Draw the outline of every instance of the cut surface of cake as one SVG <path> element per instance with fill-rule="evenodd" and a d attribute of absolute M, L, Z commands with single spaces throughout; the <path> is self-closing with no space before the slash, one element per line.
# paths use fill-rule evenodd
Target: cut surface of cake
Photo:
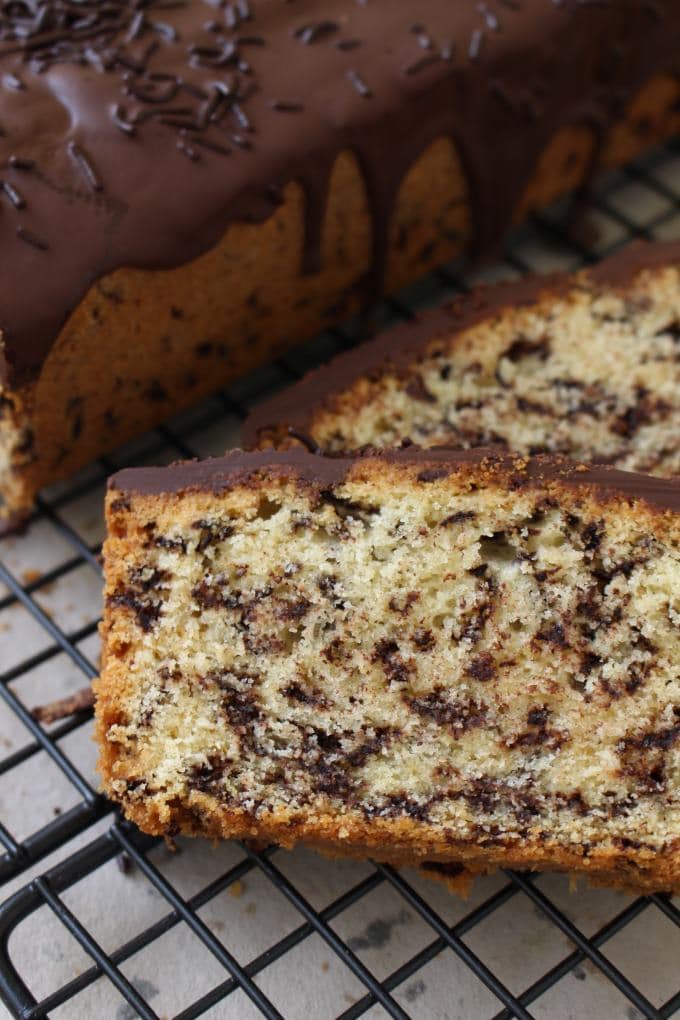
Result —
<path fill-rule="evenodd" d="M 113 477 L 109 487 L 103 667 L 96 685 L 100 766 L 106 791 L 145 832 L 247 838 L 290 846 L 301 841 L 326 852 L 478 872 L 502 866 L 580 871 L 596 881 L 643 891 L 680 888 L 680 486 L 675 482 L 547 458 L 524 459 L 490 452 L 410 449 L 348 459 L 316 457 L 303 451 L 251 453 L 163 468 L 127 470 Z"/>
<path fill-rule="evenodd" d="M 552 4 L 544 0 L 483 4 L 465 0 L 325 0 L 322 10 L 316 0 L 254 0 L 207 4 L 201 0 L 91 0 L 84 19 L 81 5 L 41 0 L 39 18 L 29 3 L 7 3 L 0 14 L 0 147 L 2 214 L 0 230 L 0 527 L 30 510 L 36 491 L 316 333 L 355 314 L 384 294 L 467 252 L 489 258 L 510 226 L 535 209 L 581 187 L 603 168 L 617 166 L 679 131 L 677 51 L 680 9 L 674 0 Z"/>
<path fill-rule="evenodd" d="M 680 243 L 639 243 L 629 246 L 593 268 L 572 275 L 538 276 L 480 289 L 439 310 L 427 313 L 332 361 L 255 410 L 243 436 L 245 445 L 289 445 L 304 442 L 328 452 L 350 451 L 368 444 L 380 447 L 396 446 L 406 438 L 420 445 L 446 444 L 463 448 L 499 445 L 524 454 L 555 453 L 594 463 L 608 463 L 624 469 L 667 476 L 680 475 Z"/>

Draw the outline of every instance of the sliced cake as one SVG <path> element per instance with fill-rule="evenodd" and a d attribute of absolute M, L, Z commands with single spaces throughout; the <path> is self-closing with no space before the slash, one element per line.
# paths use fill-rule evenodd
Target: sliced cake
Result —
<path fill-rule="evenodd" d="M 464 448 L 497 444 L 525 454 L 560 453 L 582 460 L 667 476 L 680 474 L 680 243 L 637 243 L 591 269 L 572 275 L 537 277 L 481 289 L 451 305 L 426 314 L 331 362 L 256 410 L 243 436 L 246 445 L 306 443 L 332 453 L 370 444 L 387 448 L 408 439 L 420 445 L 446 444 Z"/>
<path fill-rule="evenodd" d="M 542 457 L 527 459 L 484 451 L 408 450 L 353 458 L 323 458 L 301 451 L 251 453 L 163 468 L 127 470 L 113 477 L 109 488 L 103 668 L 96 686 L 100 767 L 107 793 L 147 833 L 249 838 L 291 846 L 299 840 L 333 854 L 370 855 L 399 864 L 428 862 L 435 873 L 478 872 L 501 866 L 581 871 L 596 881 L 644 891 L 680 888 L 680 483 Z"/>

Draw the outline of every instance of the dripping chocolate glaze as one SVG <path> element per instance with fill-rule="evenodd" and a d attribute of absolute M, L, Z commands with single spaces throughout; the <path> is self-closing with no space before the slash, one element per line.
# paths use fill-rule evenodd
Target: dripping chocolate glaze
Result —
<path fill-rule="evenodd" d="M 0 208 L 0 243 L 3 254 L 0 305 L 6 379 L 15 384 L 35 375 L 67 318 L 95 280 L 122 266 L 161 268 L 180 265 L 212 247 L 234 220 L 260 222 L 272 214 L 280 190 L 289 180 L 300 180 L 307 198 L 305 267 L 318 268 L 321 229 L 331 167 L 339 151 L 354 150 L 366 179 L 374 232 L 373 269 L 364 283 L 365 299 L 373 298 L 382 279 L 396 194 L 407 170 L 434 138 L 452 136 L 460 152 L 471 191 L 476 251 L 489 253 L 507 228 L 540 153 L 556 129 L 567 123 L 589 123 L 598 137 L 622 113 L 626 101 L 656 72 L 676 69 L 680 9 L 674 0 L 615 0 L 595 4 L 525 0 L 519 5 L 495 2 L 493 26 L 479 3 L 438 0 L 323 0 L 242 0 L 217 7 L 201 0 L 173 4 L 163 0 L 91 0 L 83 11 L 48 0 L 34 13 L 19 4 L 6 6 L 0 17 L 0 172 L 22 201 L 5 197 Z M 423 33 L 432 43 L 423 50 Z"/>
<path fill-rule="evenodd" d="M 245 452 L 236 450 L 220 458 L 177 463 L 166 467 L 130 468 L 113 475 L 108 482 L 109 492 L 154 495 L 201 491 L 218 493 L 257 478 L 291 477 L 319 487 L 340 485 L 350 476 L 361 470 L 362 463 L 372 459 L 388 464 L 417 465 L 418 479 L 425 484 L 451 474 L 482 467 L 489 479 L 495 474 L 504 485 L 518 487 L 555 482 L 592 489 L 605 497 L 641 500 L 658 510 L 680 513 L 680 480 L 668 480 L 606 467 L 587 467 L 561 457 L 541 456 L 526 458 L 484 448 L 463 451 L 442 447 L 423 449 L 413 446 L 405 449 L 370 452 L 355 456 L 335 457 L 316 455 L 302 450 Z"/>
<path fill-rule="evenodd" d="M 421 355 L 439 339 L 450 341 L 451 337 L 500 314 L 506 308 L 532 305 L 549 295 L 561 297 L 582 285 L 606 286 L 617 289 L 626 287 L 641 271 L 659 269 L 666 265 L 680 265 L 680 242 L 655 242 L 636 241 L 624 247 L 605 260 L 576 274 L 560 273 L 527 276 L 518 280 L 479 287 L 471 293 L 420 315 L 381 334 L 351 351 L 344 352 L 255 408 L 244 423 L 241 436 L 244 448 L 254 447 L 271 430 L 292 429 L 291 435 L 304 438 L 312 427 L 312 418 L 334 395 L 342 393 L 360 378 L 391 371 L 400 375 L 407 374 Z"/>

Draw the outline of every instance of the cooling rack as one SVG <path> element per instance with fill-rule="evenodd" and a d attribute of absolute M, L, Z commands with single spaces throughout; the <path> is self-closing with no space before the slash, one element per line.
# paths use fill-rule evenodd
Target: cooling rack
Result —
<path fill-rule="evenodd" d="M 565 877 L 503 873 L 478 881 L 466 902 L 412 873 L 369 862 L 329 862 L 302 849 L 292 853 L 231 843 L 215 847 L 185 840 L 174 846 L 144 836 L 120 818 L 97 791 L 89 709 L 51 724 L 35 719 L 33 707 L 71 695 L 97 674 L 100 583 L 101 502 L 106 475 L 127 463 L 153 462 L 218 453 L 237 442 L 239 424 L 253 403 L 360 339 L 365 327 L 356 323 L 330 332 L 85 470 L 79 476 L 42 494 L 26 534 L 0 541 L 0 942 L 0 995 L 11 1016 L 25 1018 L 221 1018 L 377 1018 L 579 1017 L 668 1018 L 680 1012 L 680 909 L 666 896 L 634 898 L 605 890 L 571 889 Z M 680 238 L 680 143 L 671 143 L 605 179 L 591 195 L 582 230 L 565 230 L 564 205 L 559 203 L 514 234 L 501 261 L 483 274 L 486 279 L 588 264 L 636 237 Z M 373 329 L 413 315 L 418 308 L 468 288 L 474 280 L 454 264 L 376 308 Z"/>

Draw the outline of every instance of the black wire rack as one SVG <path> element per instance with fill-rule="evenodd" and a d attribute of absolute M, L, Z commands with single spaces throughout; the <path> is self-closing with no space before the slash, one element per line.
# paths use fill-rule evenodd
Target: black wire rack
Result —
<path fill-rule="evenodd" d="M 123 463 L 205 455 L 235 441 L 238 425 L 254 402 L 361 338 L 362 328 L 356 324 L 331 332 L 147 436 L 143 440 L 41 496 L 25 537 L 0 542 L 0 706 L 12 739 L 0 740 L 0 880 L 6 891 L 0 910 L 0 996 L 14 1017 L 141 1018 L 355 1017 L 626 1017 L 668 1018 L 680 1011 L 680 909 L 667 895 L 637 898 L 588 890 L 570 898 L 565 886 L 540 877 L 509 872 L 477 882 L 470 902 L 459 901 L 438 885 L 375 863 L 308 862 L 312 857 L 231 844 L 213 851 L 187 841 L 176 854 L 122 820 L 97 790 L 89 752 L 83 756 L 81 735 L 91 730 L 91 711 L 83 710 L 51 726 L 36 721 L 30 705 L 55 697 L 54 676 L 67 676 L 66 690 L 88 683 L 97 672 L 97 596 L 99 581 L 100 497 L 106 476 Z M 566 230 L 561 206 L 536 217 L 511 238 L 499 269 L 502 276 L 590 263 L 635 237 L 680 237 L 680 143 L 671 143 L 608 177 L 591 196 L 585 231 Z M 418 307 L 466 289 L 471 281 L 453 265 L 377 308 L 373 327 L 411 316 Z M 160 1007 L 156 984 L 132 972 L 142 956 L 159 982 L 181 975 L 182 995 Z M 511 934 L 505 960 L 488 952 L 490 934 L 504 926 Z M 418 938 L 400 937 L 396 950 L 380 955 L 393 926 L 418 927 Z M 642 963 L 634 974 L 613 946 L 626 937 Z M 372 904 L 378 893 L 392 910 L 351 936 L 352 926 L 374 917 Z M 49 561 L 21 571 L 33 548 L 50 549 Z M 552 945 L 550 963 L 535 969 L 536 943 Z M 434 1006 L 426 996 L 425 974 L 430 984 L 450 984 Z M 641 979 L 650 952 L 663 981 Z M 22 808 L 8 819 L 5 790 Z M 241 911 L 238 900 L 247 885 L 255 899 Z M 182 975 L 188 938 L 192 939 L 190 974 Z M 139 919 L 134 934 L 119 922 L 133 914 Z M 550 995 L 570 979 L 561 1005 Z M 70 590 L 81 617 L 63 600 Z M 212 877 L 186 885 L 187 868 L 195 878 Z M 248 914 L 252 939 L 242 939 Z M 305 880 L 312 871 L 318 876 L 312 889 Z M 346 977 L 352 988 L 337 996 Z M 137 907 L 152 901 L 151 915 Z M 10 636 L 18 619 L 20 638 Z"/>

